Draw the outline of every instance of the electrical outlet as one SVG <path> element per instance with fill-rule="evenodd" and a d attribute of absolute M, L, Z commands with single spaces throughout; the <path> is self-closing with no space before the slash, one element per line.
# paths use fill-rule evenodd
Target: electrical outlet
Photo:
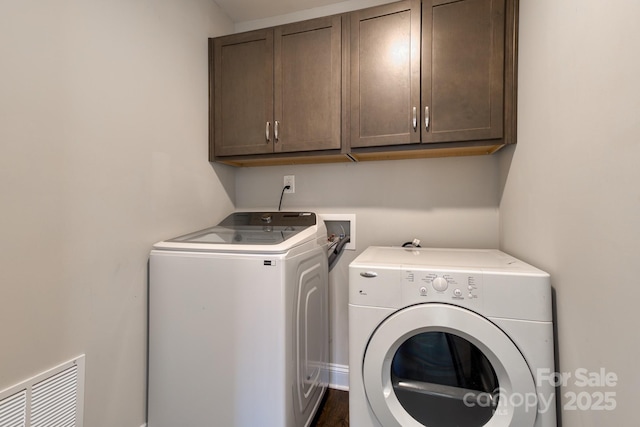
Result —
<path fill-rule="evenodd" d="M 286 193 L 295 193 L 295 176 L 293 175 L 287 175 L 289 176 L 284 176 L 284 186 L 290 186 L 290 188 L 283 191 Z"/>

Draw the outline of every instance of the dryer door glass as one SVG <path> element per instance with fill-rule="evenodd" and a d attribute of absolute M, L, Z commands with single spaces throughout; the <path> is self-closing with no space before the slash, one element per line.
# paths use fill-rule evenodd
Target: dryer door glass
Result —
<path fill-rule="evenodd" d="M 414 419 L 423 425 L 433 427 L 443 427 L 452 425 L 470 427 L 483 426 L 491 419 L 497 407 L 499 396 L 497 375 L 490 362 L 480 349 L 462 337 L 447 332 L 426 332 L 412 336 L 400 345 L 393 358 L 391 366 L 391 379 L 394 391 L 401 405 Z"/>
<path fill-rule="evenodd" d="M 446 304 L 431 303 L 411 306 L 398 311 L 386 318 L 374 331 L 365 349 L 362 371 L 364 386 L 369 406 L 381 425 L 388 427 L 442 427 L 446 426 L 473 427 L 503 427 L 507 426 L 534 427 L 537 413 L 536 389 L 531 371 L 522 354 L 509 337 L 494 323 L 466 309 Z"/>

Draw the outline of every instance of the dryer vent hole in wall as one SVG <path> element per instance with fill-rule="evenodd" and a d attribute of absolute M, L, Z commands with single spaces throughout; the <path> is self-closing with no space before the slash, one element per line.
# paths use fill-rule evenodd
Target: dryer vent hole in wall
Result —
<path fill-rule="evenodd" d="M 85 360 L 85 356 L 81 355 L 77 358 L 57 366 L 0 392 L 0 427 L 47 427 L 51 426 L 82 427 L 83 423 Z"/>

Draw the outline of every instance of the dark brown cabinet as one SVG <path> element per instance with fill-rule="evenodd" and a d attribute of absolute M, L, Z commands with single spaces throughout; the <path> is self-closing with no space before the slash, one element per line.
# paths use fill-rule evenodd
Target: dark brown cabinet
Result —
<path fill-rule="evenodd" d="M 219 157 L 341 149 L 341 130 L 342 28 L 340 15 L 267 29 L 213 39 L 211 49 L 213 76 L 211 101 L 212 107 L 212 161 Z"/>
<path fill-rule="evenodd" d="M 210 40 L 211 81 L 210 160 L 241 166 L 251 165 L 330 162 L 489 154 L 516 140 L 517 48 L 518 0 L 403 0 L 358 11 Z"/>
<path fill-rule="evenodd" d="M 420 142 L 420 0 L 407 0 L 401 2 L 353 12 L 350 21 L 350 124 L 350 147 L 368 147 L 415 143 Z"/>
<path fill-rule="evenodd" d="M 423 1 L 422 22 L 422 67 L 422 142 L 476 141 L 503 138 L 504 58 L 505 0 L 453 0 L 444 1 Z"/>
<path fill-rule="evenodd" d="M 351 15 L 351 99 L 351 129 L 350 139 L 353 157 L 358 160 L 378 158 L 397 158 L 435 154 L 428 151 L 435 146 L 444 154 L 450 154 L 494 151 L 504 144 L 505 60 L 505 0 L 406 0 L 401 2 L 358 11 Z"/>
<path fill-rule="evenodd" d="M 248 33 L 213 39 L 211 56 L 213 73 L 211 101 L 212 118 L 210 122 L 211 131 L 210 142 L 213 146 L 209 153 L 221 156 L 256 154 L 273 152 L 273 139 L 269 136 L 273 115 L 273 30 L 261 30 Z"/>
<path fill-rule="evenodd" d="M 279 124 L 278 139 L 276 139 L 275 152 L 292 152 L 317 150 L 340 149 L 341 143 L 341 75 L 342 69 L 341 16 L 316 20 L 275 28 L 275 119 Z"/>

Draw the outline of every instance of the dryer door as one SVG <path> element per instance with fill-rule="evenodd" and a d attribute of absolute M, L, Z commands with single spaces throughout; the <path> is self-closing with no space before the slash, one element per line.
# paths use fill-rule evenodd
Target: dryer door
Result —
<path fill-rule="evenodd" d="M 369 405 L 382 426 L 477 427 L 529 427 L 534 425 L 537 413 L 537 396 L 533 377 L 524 358 L 516 346 L 502 330 L 485 318 L 462 308 L 445 304 L 424 304 L 409 307 L 395 313 L 382 322 L 373 334 L 366 348 L 363 364 L 363 379 Z"/>

